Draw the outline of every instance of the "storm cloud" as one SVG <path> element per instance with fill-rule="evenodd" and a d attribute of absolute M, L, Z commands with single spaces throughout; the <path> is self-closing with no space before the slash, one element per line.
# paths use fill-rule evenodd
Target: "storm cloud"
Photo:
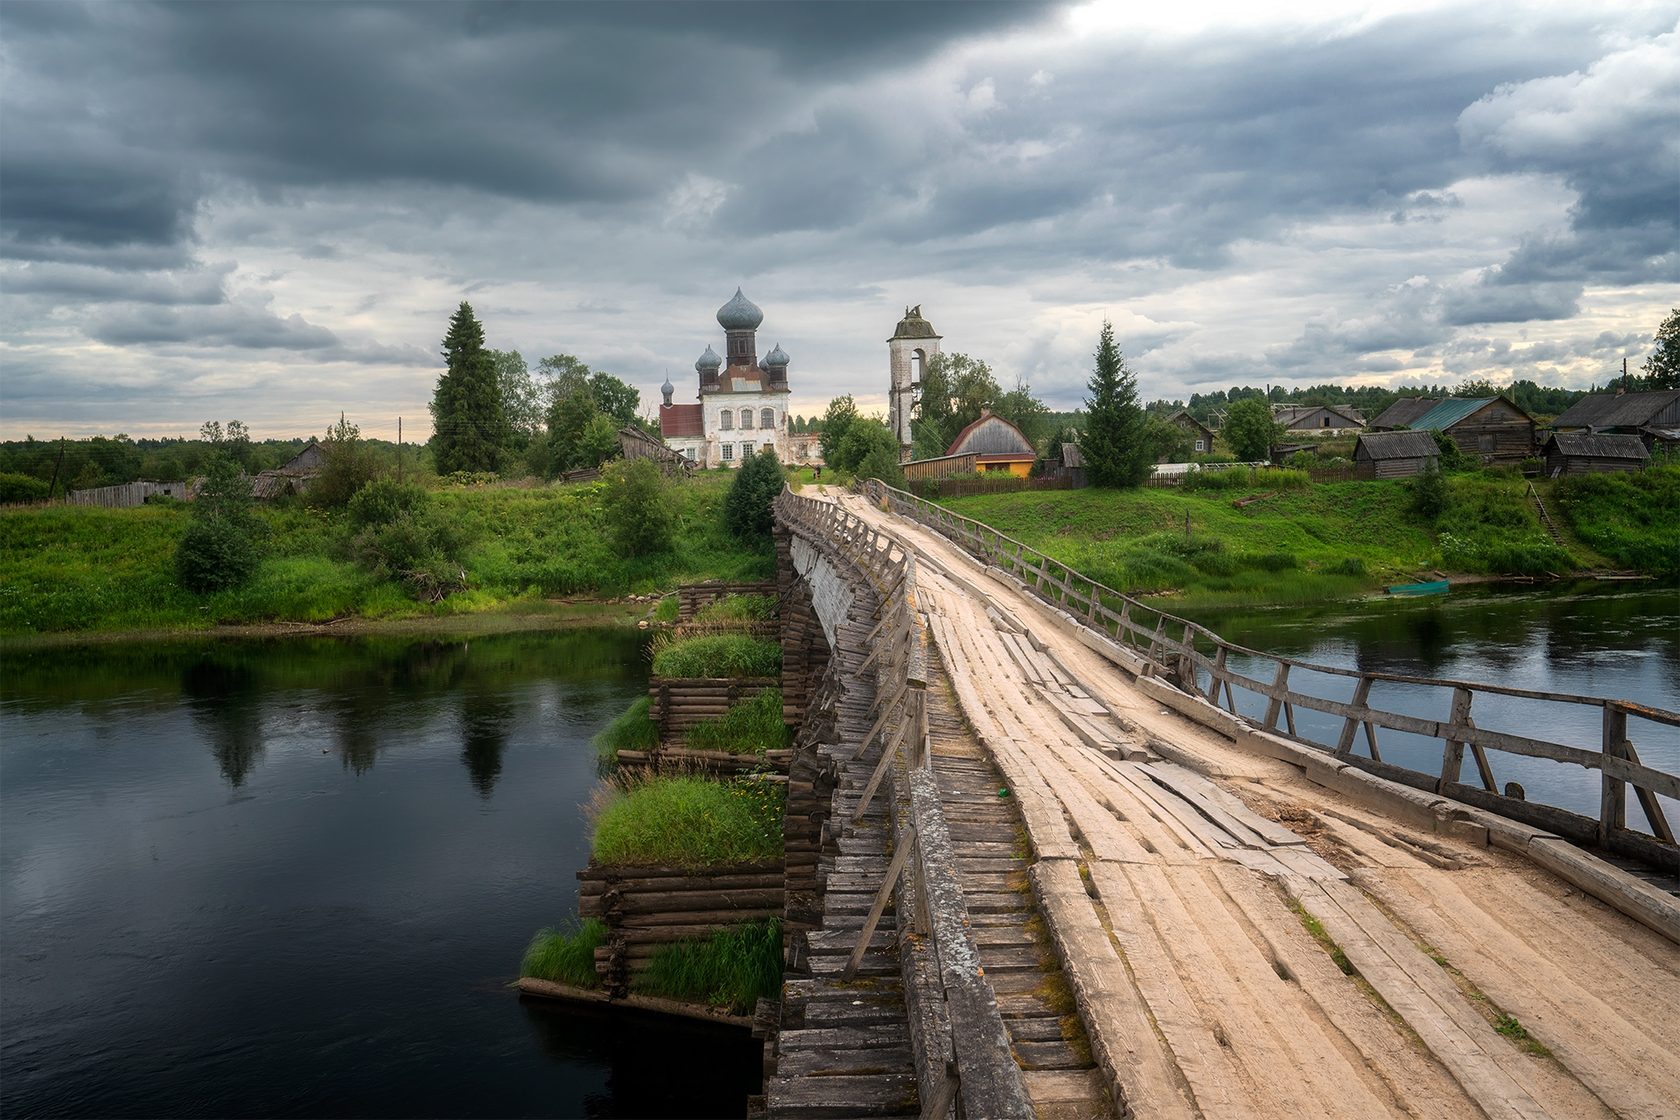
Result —
<path fill-rule="evenodd" d="M 1066 407 L 1079 403 L 1101 319 L 1110 318 L 1147 395 L 1182 397 L 1205 383 L 1505 380 L 1539 369 L 1574 385 L 1603 380 L 1647 344 L 1680 279 L 1680 38 L 1675 7 L 1499 9 L 1450 5 L 1408 14 L 1265 21 L 1129 22 L 1122 8 L 1003 4 L 179 4 L 18 2 L 0 8 L 6 127 L 0 130 L 0 430 L 196 430 L 201 401 L 234 408 L 261 436 L 344 408 L 372 431 L 423 426 L 446 318 L 463 297 L 474 302 L 491 344 L 536 358 L 564 350 L 637 383 L 649 404 L 667 373 L 690 394 L 691 361 L 718 334 L 711 312 L 740 284 L 767 312 L 764 333 L 790 351 L 797 412 L 849 391 L 871 408 L 884 398 L 885 339 L 904 304 L 921 303 L 947 341 Z M 51 386 L 105 383 L 99 402 Z"/>

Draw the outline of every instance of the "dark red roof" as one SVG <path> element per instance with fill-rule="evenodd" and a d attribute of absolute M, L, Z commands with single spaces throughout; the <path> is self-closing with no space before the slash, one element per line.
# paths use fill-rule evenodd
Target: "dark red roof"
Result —
<path fill-rule="evenodd" d="M 666 438 L 703 436 L 703 406 L 699 403 L 685 405 L 661 405 L 659 414 L 661 433 Z"/>

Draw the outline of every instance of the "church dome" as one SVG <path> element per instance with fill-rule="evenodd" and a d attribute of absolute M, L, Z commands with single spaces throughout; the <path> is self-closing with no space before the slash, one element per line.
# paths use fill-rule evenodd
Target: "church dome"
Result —
<path fill-rule="evenodd" d="M 922 316 L 920 304 L 912 308 L 907 308 L 904 318 L 900 320 L 890 341 L 897 339 L 936 339 L 941 338 L 930 323 Z"/>
<path fill-rule="evenodd" d="M 709 370 L 715 371 L 721 368 L 722 360 L 708 344 L 704 352 L 695 364 L 696 370 L 702 372 Z"/>
<path fill-rule="evenodd" d="M 675 389 L 668 375 L 667 375 L 661 387 L 661 392 L 665 403 L 669 404 L 672 400 Z"/>
<path fill-rule="evenodd" d="M 764 363 L 767 368 L 774 367 L 785 368 L 789 363 L 789 357 L 778 344 L 765 356 Z"/>
<path fill-rule="evenodd" d="M 719 324 L 726 330 L 755 330 L 763 321 L 763 313 L 761 309 L 745 297 L 739 287 L 733 298 L 720 308 L 716 317 Z"/>

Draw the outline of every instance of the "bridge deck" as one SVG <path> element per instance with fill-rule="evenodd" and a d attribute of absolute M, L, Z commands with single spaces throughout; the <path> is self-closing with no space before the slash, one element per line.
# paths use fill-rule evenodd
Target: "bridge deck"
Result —
<path fill-rule="evenodd" d="M 1120 1098 L 1138 1115 L 1680 1116 L 1680 955 L 1673 944 L 1516 856 L 1399 822 L 1310 782 L 1293 766 L 1238 750 L 1231 742 L 1162 708 L 1098 655 L 1054 627 L 1037 599 L 985 577 L 965 553 L 921 527 L 845 497 L 848 508 L 912 545 L 920 557 L 917 594 L 965 718 L 1006 776 L 1033 843 L 1033 883 L 1070 977 L 1097 1058 Z"/>

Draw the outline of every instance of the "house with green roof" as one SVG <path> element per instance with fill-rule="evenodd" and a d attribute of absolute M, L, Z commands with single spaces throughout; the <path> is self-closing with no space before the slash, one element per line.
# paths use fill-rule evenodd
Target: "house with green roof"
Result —
<path fill-rule="evenodd" d="M 1408 429 L 1418 431 L 1440 431 L 1452 438 L 1462 454 L 1479 457 L 1484 463 L 1517 463 L 1536 454 L 1536 422 L 1526 411 L 1501 396 L 1488 398 L 1402 398 L 1374 420 L 1370 426 L 1377 431 Z"/>

